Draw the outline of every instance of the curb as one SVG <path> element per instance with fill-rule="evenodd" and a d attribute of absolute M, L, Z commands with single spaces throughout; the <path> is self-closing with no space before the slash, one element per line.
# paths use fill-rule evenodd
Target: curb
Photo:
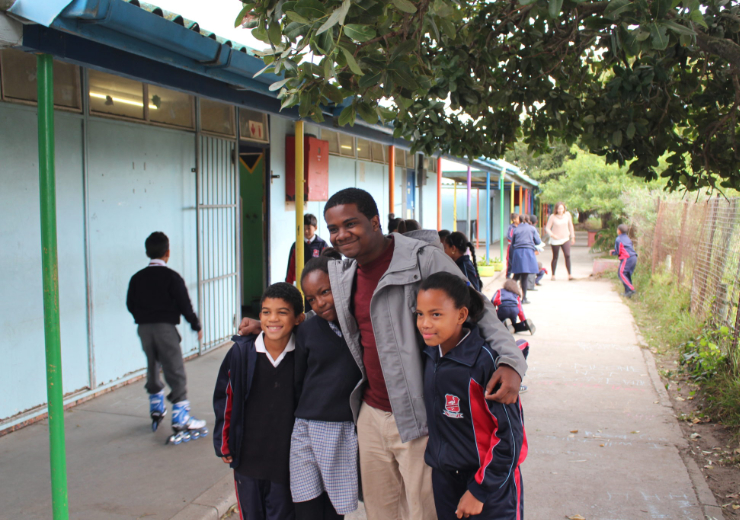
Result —
<path fill-rule="evenodd" d="M 687 452 L 687 442 L 676 420 L 670 419 L 671 426 L 675 429 L 683 442 L 676 447 L 683 461 L 695 492 L 700 506 L 706 520 L 724 520 L 723 512 L 696 462 Z M 670 399 L 667 392 L 662 383 L 653 354 L 649 349 L 641 348 L 645 360 L 650 378 L 659 397 L 660 405 L 671 410 L 671 416 L 675 417 Z M 638 340 L 642 339 L 638 332 Z"/>
<path fill-rule="evenodd" d="M 196 498 L 183 509 L 170 519 L 172 520 L 219 520 L 237 501 L 235 493 L 234 478 L 231 473 L 221 479 Z"/>

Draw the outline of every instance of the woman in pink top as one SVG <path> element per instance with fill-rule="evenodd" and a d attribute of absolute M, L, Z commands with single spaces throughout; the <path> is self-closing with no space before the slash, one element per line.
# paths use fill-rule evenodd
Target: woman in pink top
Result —
<path fill-rule="evenodd" d="M 546 231 L 549 236 L 553 255 L 551 264 L 552 272 L 552 279 L 554 282 L 559 253 L 562 248 L 565 259 L 565 262 L 569 280 L 573 279 L 571 272 L 570 246 L 575 244 L 575 233 L 571 214 L 566 211 L 565 206 L 563 202 L 558 202 L 555 206 L 554 213 L 550 216 L 546 225 Z"/>

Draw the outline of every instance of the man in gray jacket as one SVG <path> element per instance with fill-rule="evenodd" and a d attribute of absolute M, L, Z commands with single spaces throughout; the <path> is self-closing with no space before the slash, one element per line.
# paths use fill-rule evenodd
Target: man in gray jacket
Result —
<path fill-rule="evenodd" d="M 326 204 L 324 214 L 332 245 L 349 260 L 330 263 L 330 277 L 338 318 L 349 347 L 355 353 L 361 353 L 365 377 L 364 394 L 353 393 L 352 407 L 357 422 L 363 492 L 368 520 L 428 520 L 436 518 L 431 482 L 431 470 L 424 461 L 428 430 L 423 395 L 423 368 L 421 342 L 416 326 L 416 296 L 422 280 L 435 272 L 446 271 L 462 277 L 461 271 L 437 244 L 394 233 L 387 237 L 383 235 L 376 203 L 370 194 L 358 188 L 347 188 L 334 194 Z M 521 379 L 526 370 L 526 363 L 511 335 L 499 321 L 491 303 L 486 299 L 485 314 L 478 324 L 482 335 L 500 355 L 498 368 L 487 387 L 487 398 L 506 403 L 516 402 Z M 248 331 L 247 322 L 243 322 L 242 329 Z"/>

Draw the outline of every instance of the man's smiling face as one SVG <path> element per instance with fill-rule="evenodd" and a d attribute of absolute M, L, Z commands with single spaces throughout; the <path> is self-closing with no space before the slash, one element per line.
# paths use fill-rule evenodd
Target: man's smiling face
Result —
<path fill-rule="evenodd" d="M 332 244 L 340 253 L 349 258 L 355 258 L 361 263 L 361 258 L 371 252 L 377 239 L 376 235 L 380 227 L 378 215 L 369 219 L 359 211 L 356 204 L 344 204 L 335 206 L 326 210 L 324 216 L 330 235 L 330 240 Z"/>

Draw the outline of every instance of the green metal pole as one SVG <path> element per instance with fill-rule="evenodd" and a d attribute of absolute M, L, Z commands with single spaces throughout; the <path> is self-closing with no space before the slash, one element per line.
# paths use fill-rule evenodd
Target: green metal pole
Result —
<path fill-rule="evenodd" d="M 69 518 L 66 467 L 62 372 L 59 307 L 55 182 L 55 175 L 53 83 L 53 61 L 50 55 L 42 54 L 37 56 L 39 178 L 44 318 L 46 359 L 48 415 L 50 446 L 50 459 L 53 520 L 65 520 Z"/>
<path fill-rule="evenodd" d="M 500 205 L 500 261 L 504 263 L 504 245 L 506 230 L 505 207 L 504 209 L 505 199 L 504 185 L 505 177 L 505 171 L 501 171 L 499 179 Z"/>

